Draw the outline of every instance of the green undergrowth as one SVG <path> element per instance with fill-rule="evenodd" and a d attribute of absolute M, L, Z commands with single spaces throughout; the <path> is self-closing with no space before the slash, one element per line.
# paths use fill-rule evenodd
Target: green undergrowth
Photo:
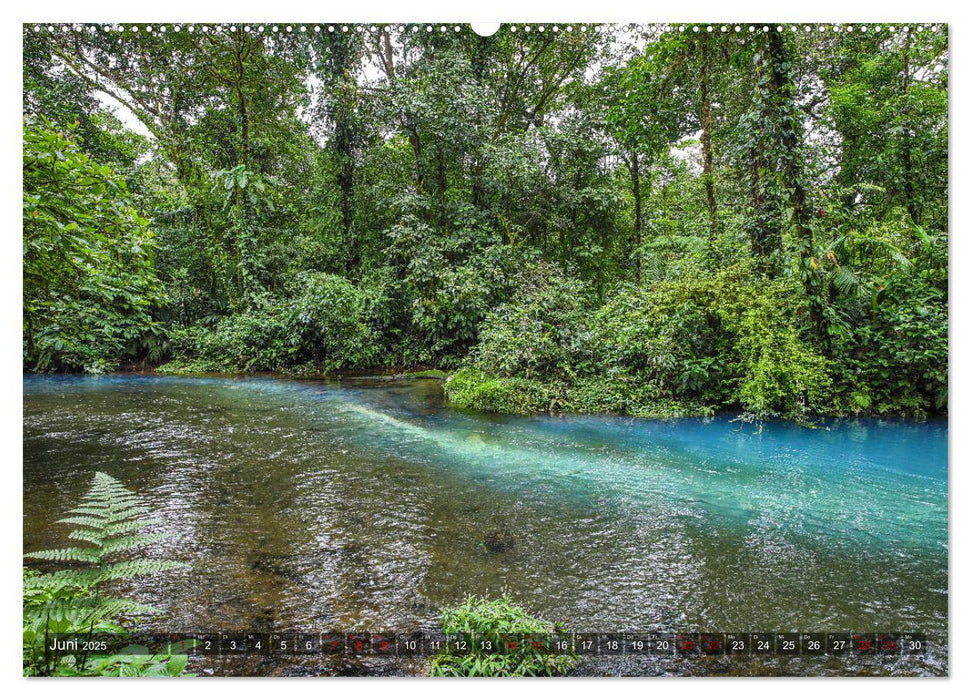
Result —
<path fill-rule="evenodd" d="M 467 653 L 446 652 L 435 655 L 428 661 L 428 675 L 433 676 L 456 677 L 559 676 L 564 675 L 577 665 L 578 659 L 575 653 L 554 653 L 550 645 L 551 636 L 563 631 L 559 625 L 531 616 L 525 608 L 506 597 L 495 600 L 471 596 L 459 606 L 443 609 L 441 616 L 443 632 L 447 635 L 460 636 L 466 640 L 468 647 Z M 528 643 L 529 639 L 544 640 L 540 649 Z M 510 648 L 511 639 L 516 645 Z"/>

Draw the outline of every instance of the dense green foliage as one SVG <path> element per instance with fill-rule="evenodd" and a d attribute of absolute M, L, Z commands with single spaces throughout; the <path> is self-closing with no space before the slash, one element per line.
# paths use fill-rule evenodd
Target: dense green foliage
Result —
<path fill-rule="evenodd" d="M 162 331 L 150 308 L 161 299 L 162 291 L 152 268 L 148 223 L 131 205 L 126 183 L 107 166 L 98 165 L 78 149 L 77 141 L 42 122 L 27 120 L 24 125 L 23 213 L 24 319 L 24 362 L 33 369 L 104 370 L 120 357 L 145 349 L 150 352 Z"/>
<path fill-rule="evenodd" d="M 492 37 L 419 25 L 313 26 L 276 31 L 260 25 L 157 27 L 120 30 L 24 31 L 24 365 L 29 370 L 99 371 L 142 360 L 169 372 L 280 371 L 307 374 L 384 367 L 438 367 L 454 372 L 445 389 L 454 405 L 489 411 L 613 411 L 649 416 L 695 414 L 730 408 L 761 417 L 860 413 L 926 415 L 947 409 L 948 45 L 943 25 L 851 28 L 676 26 L 667 31 L 614 26 L 504 27 Z M 106 94 L 123 109 L 115 116 L 99 96 Z"/>
<path fill-rule="evenodd" d="M 556 625 L 533 617 L 521 606 L 506 598 L 494 600 L 470 596 L 462 605 L 442 610 L 442 630 L 447 635 L 462 635 L 468 646 L 468 653 L 444 652 L 434 656 L 429 660 L 428 671 L 430 676 L 495 677 L 520 676 L 556 676 L 564 674 L 577 665 L 576 653 L 555 653 L 551 646 L 552 635 L 561 631 Z M 529 641 L 536 641 L 541 648 L 535 648 Z"/>
<path fill-rule="evenodd" d="M 652 289 L 630 285 L 618 287 L 599 308 L 593 309 L 565 282 L 541 284 L 526 292 L 525 301 L 499 308 L 486 322 L 469 368 L 452 376 L 445 389 L 455 402 L 482 410 L 523 413 L 554 409 L 582 412 L 621 412 L 649 417 L 709 412 L 719 406 L 739 406 L 752 414 L 802 417 L 810 410 L 840 410 L 832 393 L 829 362 L 801 337 L 794 322 L 798 291 L 785 281 L 761 282 L 744 265 L 721 269 L 719 274 L 690 280 L 658 282 Z"/>
<path fill-rule="evenodd" d="M 378 330 L 369 326 L 372 299 L 343 277 L 318 272 L 305 272 L 296 277 L 290 296 L 285 300 L 267 296 L 253 299 L 247 313 L 221 317 L 210 327 L 201 324 L 175 329 L 171 335 L 173 346 L 181 356 L 194 358 L 188 367 L 195 371 L 273 371 L 304 366 L 325 371 L 329 369 L 367 367 L 376 360 Z M 163 371 L 186 370 L 174 363 L 163 367 Z"/>
<path fill-rule="evenodd" d="M 187 661 L 186 655 L 154 654 L 136 645 L 122 648 L 118 653 L 62 653 L 49 649 L 53 635 L 91 640 L 95 634 L 122 639 L 128 634 L 119 622 L 119 618 L 160 613 L 157 609 L 126 599 L 107 595 L 104 588 L 108 583 L 184 566 L 178 562 L 156 558 L 132 557 L 128 553 L 160 541 L 161 534 L 136 534 L 154 522 L 143 517 L 149 512 L 138 496 L 108 475 L 98 472 L 84 501 L 59 522 L 77 526 L 68 537 L 88 545 L 27 553 L 25 558 L 56 563 L 71 563 L 71 568 L 43 572 L 25 568 L 23 582 L 23 653 L 24 675 L 83 676 L 154 676 L 181 675 Z"/>

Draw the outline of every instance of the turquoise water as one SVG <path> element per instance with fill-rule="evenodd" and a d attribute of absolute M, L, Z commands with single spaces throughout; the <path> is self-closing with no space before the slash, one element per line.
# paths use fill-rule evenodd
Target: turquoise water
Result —
<path fill-rule="evenodd" d="M 81 494 L 94 470 L 107 471 L 152 499 L 173 535 L 158 551 L 190 561 L 192 571 L 169 573 L 134 593 L 171 611 L 165 629 L 409 629 L 432 622 L 438 609 L 470 593 L 511 594 L 539 614 L 579 631 L 926 631 L 936 651 L 922 660 L 812 662 L 787 660 L 788 667 L 747 672 L 826 673 L 946 673 L 947 595 L 947 423 L 841 420 L 815 430 L 784 423 L 746 424 L 721 417 L 710 420 L 651 421 L 616 417 L 495 417 L 453 411 L 442 405 L 440 385 L 433 380 L 304 382 L 275 379 L 170 378 L 118 375 L 106 377 L 24 377 L 25 550 L 58 545 L 65 532 L 52 521 Z M 626 668 L 604 660 L 589 673 L 732 672 L 698 668 Z M 496 530 L 514 537 L 513 550 L 494 554 L 482 544 Z"/>

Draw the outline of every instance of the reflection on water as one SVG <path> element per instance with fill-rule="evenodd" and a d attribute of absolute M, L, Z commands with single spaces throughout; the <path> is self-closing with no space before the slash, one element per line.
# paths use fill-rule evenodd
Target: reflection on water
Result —
<path fill-rule="evenodd" d="M 24 551 L 62 545 L 69 528 L 53 522 L 78 501 L 96 470 L 106 471 L 146 497 L 158 510 L 171 537 L 157 546 L 157 554 L 187 561 L 192 567 L 147 578 L 131 594 L 169 610 L 167 619 L 152 623 L 159 631 L 408 630 L 432 624 L 438 609 L 472 593 L 497 595 L 505 590 L 539 614 L 579 631 L 925 631 L 936 644 L 927 659 L 772 659 L 748 662 L 594 659 L 585 662 L 585 673 L 946 673 L 947 664 L 947 428 L 944 422 L 846 421 L 815 430 L 780 423 L 757 426 L 724 419 L 655 421 L 610 417 L 488 417 L 445 409 L 436 380 L 301 382 L 272 379 L 187 379 L 121 375 L 101 378 L 26 377 L 24 381 Z M 361 672 L 298 660 L 248 661 L 216 672 L 276 673 Z M 497 530 L 515 538 L 510 551 L 489 553 L 483 540 Z M 414 672 L 409 663 L 373 659 L 365 672 Z"/>

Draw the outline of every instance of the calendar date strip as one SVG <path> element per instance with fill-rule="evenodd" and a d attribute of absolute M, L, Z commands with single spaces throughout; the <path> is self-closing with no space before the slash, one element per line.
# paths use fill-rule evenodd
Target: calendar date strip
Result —
<path fill-rule="evenodd" d="M 139 634 L 123 637 L 108 635 L 99 636 L 55 635 L 47 642 L 51 652 L 59 654 L 187 654 L 191 656 L 223 656 L 249 654 L 362 656 L 366 655 L 415 656 L 479 654 L 511 654 L 529 651 L 550 654 L 677 656 L 750 655 L 812 656 L 829 655 L 922 655 L 927 649 L 927 635 L 920 633 L 567 633 L 477 636 L 470 634 L 444 634 L 438 630 L 402 633 L 387 632 L 257 633 L 223 632 L 160 634 Z"/>

